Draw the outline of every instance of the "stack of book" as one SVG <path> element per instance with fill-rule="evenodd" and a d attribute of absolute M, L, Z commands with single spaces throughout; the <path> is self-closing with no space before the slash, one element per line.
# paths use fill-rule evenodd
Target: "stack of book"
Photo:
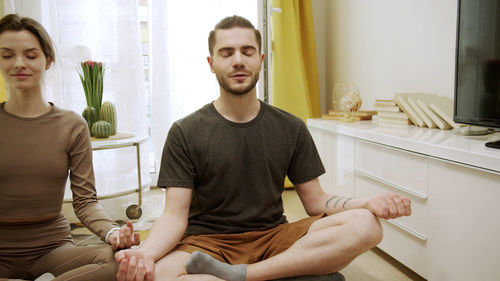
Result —
<path fill-rule="evenodd" d="M 395 95 L 395 102 L 409 117 L 412 122 L 417 126 L 421 127 L 436 128 L 443 130 L 448 130 L 454 128 L 459 128 L 463 125 L 453 122 L 453 100 L 449 98 L 422 93 L 400 93 Z"/>
<path fill-rule="evenodd" d="M 396 102 L 395 100 L 383 99 L 377 99 L 374 106 L 377 111 L 378 119 L 379 124 L 384 125 L 389 124 L 394 125 L 392 124 L 399 125 L 406 125 L 413 124 L 407 113 L 403 112 Z"/>

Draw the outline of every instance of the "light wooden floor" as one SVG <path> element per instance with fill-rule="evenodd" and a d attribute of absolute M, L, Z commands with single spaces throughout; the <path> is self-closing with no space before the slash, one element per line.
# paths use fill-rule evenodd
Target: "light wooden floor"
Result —
<path fill-rule="evenodd" d="M 347 281 L 426 281 L 424 279 L 395 260 L 394 259 L 377 248 L 376 248 L 357 257 L 352 263 L 342 270 L 340 271 L 345 277 Z M 295 190 L 287 188 L 283 194 L 283 199 L 285 211 L 288 221 L 295 221 L 304 217 L 307 216 L 304 210 Z"/>

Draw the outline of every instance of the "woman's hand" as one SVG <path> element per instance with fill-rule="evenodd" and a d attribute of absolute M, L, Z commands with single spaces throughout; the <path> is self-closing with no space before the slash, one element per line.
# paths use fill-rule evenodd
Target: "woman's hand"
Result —
<path fill-rule="evenodd" d="M 129 221 L 119 229 L 111 233 L 108 238 L 108 242 L 112 245 L 113 250 L 129 248 L 132 246 L 139 245 L 140 243 L 140 236 L 138 232 L 134 232 L 133 225 L 131 221 Z"/>

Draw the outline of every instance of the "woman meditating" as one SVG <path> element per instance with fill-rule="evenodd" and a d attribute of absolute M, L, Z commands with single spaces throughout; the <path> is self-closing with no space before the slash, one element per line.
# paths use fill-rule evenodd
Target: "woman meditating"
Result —
<path fill-rule="evenodd" d="M 139 244 L 139 234 L 134 232 L 130 221 L 121 228 L 103 211 L 96 198 L 90 138 L 86 121 L 74 112 L 62 109 L 44 99 L 41 86 L 45 73 L 55 61 L 54 49 L 48 34 L 40 24 L 31 18 L 10 14 L 0 19 L 0 70 L 7 86 L 8 100 L 0 105 L 0 278 L 19 278 L 32 280 L 45 273 L 56 276 L 53 280 L 89 280 L 96 281 L 115 280 L 117 266 L 113 258 L 113 250 Z M 80 221 L 104 241 L 112 245 L 75 246 L 72 240 L 69 224 L 61 211 L 68 172 L 73 196 L 73 208 Z"/>

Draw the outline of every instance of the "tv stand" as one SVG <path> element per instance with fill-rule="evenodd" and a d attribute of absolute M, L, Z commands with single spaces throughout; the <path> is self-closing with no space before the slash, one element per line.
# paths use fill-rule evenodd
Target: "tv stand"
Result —
<path fill-rule="evenodd" d="M 500 258 L 500 230 L 498 206 L 500 195 L 500 150 L 485 147 L 485 143 L 500 140 L 500 132 L 493 132 L 485 136 L 467 137 L 457 135 L 450 131 L 409 126 L 386 126 L 373 121 L 358 121 L 354 123 L 342 123 L 332 120 L 308 119 L 307 124 L 327 172 L 319 178 L 322 187 L 329 193 L 349 197 L 368 197 L 389 192 L 396 192 L 412 199 L 412 215 L 389 220 L 381 220 L 384 236 L 382 241 L 377 247 L 429 281 L 456 280 L 498 280 L 498 262 Z"/>
<path fill-rule="evenodd" d="M 493 148 L 500 149 L 500 140 L 496 141 L 494 141 L 485 143 L 485 146 L 488 147 Z"/>

